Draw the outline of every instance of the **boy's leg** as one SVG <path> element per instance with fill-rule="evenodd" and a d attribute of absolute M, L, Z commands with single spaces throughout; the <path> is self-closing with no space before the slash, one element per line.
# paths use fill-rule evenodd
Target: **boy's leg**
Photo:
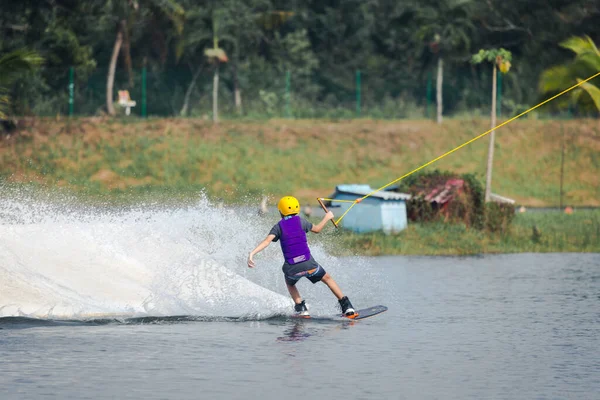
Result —
<path fill-rule="evenodd" d="M 337 284 L 331 276 L 327 273 L 326 273 L 321 280 L 321 281 L 327 285 L 332 292 L 337 298 L 339 300 L 341 300 L 344 296 L 341 290 Z"/>
<path fill-rule="evenodd" d="M 297 288 L 295 287 L 295 283 L 291 279 L 289 283 L 286 280 L 286 285 L 291 296 L 295 304 L 294 309 L 296 315 L 304 317 L 308 317 L 309 313 L 308 309 L 305 303 L 302 299 Z"/>
<path fill-rule="evenodd" d="M 295 304 L 300 304 L 302 301 L 302 299 L 300 295 L 298 290 L 295 285 L 290 285 L 286 283 L 287 288 Z"/>
<path fill-rule="evenodd" d="M 333 293 L 338 299 L 343 314 L 350 318 L 355 318 L 353 317 L 357 315 L 348 297 L 344 296 L 341 290 L 337 284 L 331 276 L 327 272 L 321 279 L 330 289 Z"/>

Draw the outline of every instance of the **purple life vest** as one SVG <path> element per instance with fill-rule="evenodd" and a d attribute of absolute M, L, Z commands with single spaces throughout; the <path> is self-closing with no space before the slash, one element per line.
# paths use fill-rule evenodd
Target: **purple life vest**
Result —
<path fill-rule="evenodd" d="M 311 255 L 308 245 L 305 231 L 302 228 L 301 218 L 297 215 L 290 218 L 282 219 L 279 223 L 281 230 L 281 234 L 280 243 L 285 259 L 288 264 L 293 265 L 310 259 Z"/>

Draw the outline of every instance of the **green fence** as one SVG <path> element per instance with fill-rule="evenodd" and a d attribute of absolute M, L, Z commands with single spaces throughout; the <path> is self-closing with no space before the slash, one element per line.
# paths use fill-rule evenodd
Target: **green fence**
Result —
<path fill-rule="evenodd" d="M 436 70 L 426 70 L 415 76 L 398 76 L 365 70 L 338 71 L 335 75 L 301 74 L 291 70 L 271 70 L 241 74 L 236 78 L 230 69 L 222 68 L 220 72 L 219 99 L 220 118 L 321 118 L 434 119 L 436 115 Z M 139 68 L 130 71 L 116 70 L 112 96 L 117 113 L 124 113 L 117 100 L 118 90 L 129 90 L 131 99 L 137 103 L 131 110 L 132 115 L 140 117 L 152 116 L 161 117 L 185 116 L 212 118 L 213 69 L 207 67 L 194 79 L 195 71 L 189 67 L 175 67 L 159 70 Z M 107 111 L 106 93 L 108 70 L 99 68 L 87 75 L 70 68 L 65 70 L 44 69 L 22 81 L 12 94 L 15 113 L 24 115 L 53 116 L 59 115 L 88 116 L 101 115 Z M 491 104 L 491 70 L 466 68 L 446 71 L 443 80 L 443 113 L 445 117 L 489 116 Z M 532 87 L 536 87 L 537 77 L 512 72 L 505 76 L 499 74 L 497 112 L 500 117 L 508 117 L 525 110 L 543 99 Z M 573 113 L 561 112 L 549 105 L 539 111 L 542 116 L 570 117 Z M 235 84 L 236 80 L 241 94 L 241 107 L 235 104 Z"/>

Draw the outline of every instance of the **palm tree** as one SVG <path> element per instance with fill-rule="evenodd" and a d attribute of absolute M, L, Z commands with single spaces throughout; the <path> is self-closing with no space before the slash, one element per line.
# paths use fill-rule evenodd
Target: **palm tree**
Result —
<path fill-rule="evenodd" d="M 205 47 L 203 52 L 208 62 L 213 68 L 213 110 L 212 114 L 213 122 L 218 122 L 218 99 L 219 77 L 219 65 L 228 61 L 228 57 L 224 49 L 219 46 L 221 31 L 226 31 L 230 24 L 234 23 L 230 19 L 226 8 L 220 7 L 216 3 L 212 3 L 212 7 L 199 7 L 189 8 L 188 12 L 184 46 L 189 57 L 194 58 L 199 49 L 210 44 L 213 47 Z M 181 115 L 186 115 L 189 105 L 189 95 L 202 68 L 201 64 L 193 77 L 185 97 L 184 104 L 181 111 Z"/>
<path fill-rule="evenodd" d="M 116 67 L 119 54 L 123 54 L 125 65 L 129 75 L 129 85 L 133 85 L 131 53 L 131 31 L 134 25 L 140 25 L 148 31 L 148 35 L 159 36 L 156 40 L 151 41 L 163 47 L 159 50 L 162 58 L 166 57 L 166 53 L 164 33 L 159 30 L 157 26 L 164 26 L 160 21 L 167 18 L 174 27 L 177 35 L 181 35 L 183 29 L 184 9 L 174 0 L 146 0 L 141 7 L 138 0 L 115 0 L 106 3 L 106 12 L 108 21 L 116 24 L 116 35 L 107 77 L 106 94 L 106 100 L 107 110 L 110 115 L 115 115 L 113 103 L 113 90 Z"/>
<path fill-rule="evenodd" d="M 493 129 L 496 125 L 496 112 L 497 82 L 497 68 L 503 73 L 507 73 L 510 70 L 512 53 L 502 48 L 501 49 L 481 50 L 472 57 L 472 62 L 478 64 L 486 61 L 492 63 L 493 72 L 492 93 L 491 127 Z M 486 175 L 485 202 L 489 202 L 491 195 L 491 185 L 494 149 L 495 135 L 495 131 L 491 130 L 488 152 Z"/>
<path fill-rule="evenodd" d="M 186 24 L 184 36 L 185 58 L 189 61 L 191 69 L 197 68 L 188 87 L 180 114 L 185 116 L 188 112 L 190 96 L 196 81 L 205 64 L 197 60 L 201 49 L 206 59 L 213 69 L 213 120 L 218 122 L 218 100 L 219 68 L 220 64 L 229 61 L 228 52 L 231 53 L 231 68 L 233 88 L 236 111 L 241 115 L 242 109 L 242 96 L 239 78 L 239 67 L 242 57 L 252 51 L 251 47 L 256 46 L 260 41 L 265 39 L 265 32 L 275 30 L 291 17 L 294 13 L 285 11 L 269 11 L 270 4 L 268 0 L 222 0 L 199 6 L 193 3 L 183 3 L 186 7 Z M 221 46 L 227 46 L 227 51 Z"/>
<path fill-rule="evenodd" d="M 426 1 L 424 6 L 421 1 L 416 4 L 415 14 L 420 26 L 416 33 L 416 39 L 422 42 L 428 41 L 431 52 L 437 56 L 437 78 L 436 85 L 437 119 L 438 124 L 442 124 L 443 102 L 442 91 L 443 79 L 444 59 L 458 56 L 462 53 L 469 53 L 471 45 L 471 39 L 477 31 L 470 13 L 473 2 L 472 0 L 437 0 L 433 1 Z"/>
<path fill-rule="evenodd" d="M 539 84 L 539 89 L 542 94 L 554 94 L 564 90 L 580 82 L 586 78 L 600 72 L 600 52 L 589 36 L 582 37 L 572 37 L 560 43 L 561 47 L 568 49 L 574 52 L 576 56 L 574 60 L 566 65 L 552 67 L 544 71 L 541 76 Z M 590 99 L 598 111 L 600 111 L 600 82 L 596 79 L 596 86 L 590 82 L 584 83 L 570 93 L 570 103 L 563 101 L 558 104 L 563 107 L 574 104 L 590 105 Z"/>
<path fill-rule="evenodd" d="M 10 98 L 8 92 L 14 81 L 24 72 L 31 71 L 43 63 L 43 59 L 37 52 L 21 49 L 6 54 L 0 57 L 0 119 L 5 119 L 10 105 Z"/>
<path fill-rule="evenodd" d="M 219 66 L 221 62 L 227 62 L 228 58 L 224 50 L 219 47 L 218 30 L 218 24 L 219 20 L 216 14 L 213 18 L 213 48 L 205 48 L 205 54 L 210 63 L 214 65 L 213 86 L 213 122 L 218 123 L 218 97 L 219 75 Z"/>

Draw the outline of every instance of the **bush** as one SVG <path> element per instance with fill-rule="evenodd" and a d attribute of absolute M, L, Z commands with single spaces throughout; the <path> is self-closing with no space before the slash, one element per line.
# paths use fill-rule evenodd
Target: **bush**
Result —
<path fill-rule="evenodd" d="M 486 204 L 485 211 L 486 211 L 485 226 L 486 229 L 491 232 L 497 232 L 506 233 L 514 218 L 515 214 L 515 207 L 511 204 L 490 202 Z"/>
<path fill-rule="evenodd" d="M 435 170 L 431 172 L 415 174 L 408 177 L 397 190 L 412 194 L 412 198 L 407 201 L 407 213 L 409 220 L 417 222 L 427 222 L 441 220 L 445 222 L 463 223 L 467 226 L 479 229 L 485 229 L 491 232 L 506 232 L 512 221 L 515 213 L 514 206 L 508 204 L 490 203 L 486 205 L 484 201 L 484 189 L 474 175 L 470 174 L 458 175 L 448 171 Z M 425 199 L 425 195 L 451 179 L 460 179 L 464 181 L 463 189 L 455 193 L 454 197 L 446 204 L 433 203 Z"/>

